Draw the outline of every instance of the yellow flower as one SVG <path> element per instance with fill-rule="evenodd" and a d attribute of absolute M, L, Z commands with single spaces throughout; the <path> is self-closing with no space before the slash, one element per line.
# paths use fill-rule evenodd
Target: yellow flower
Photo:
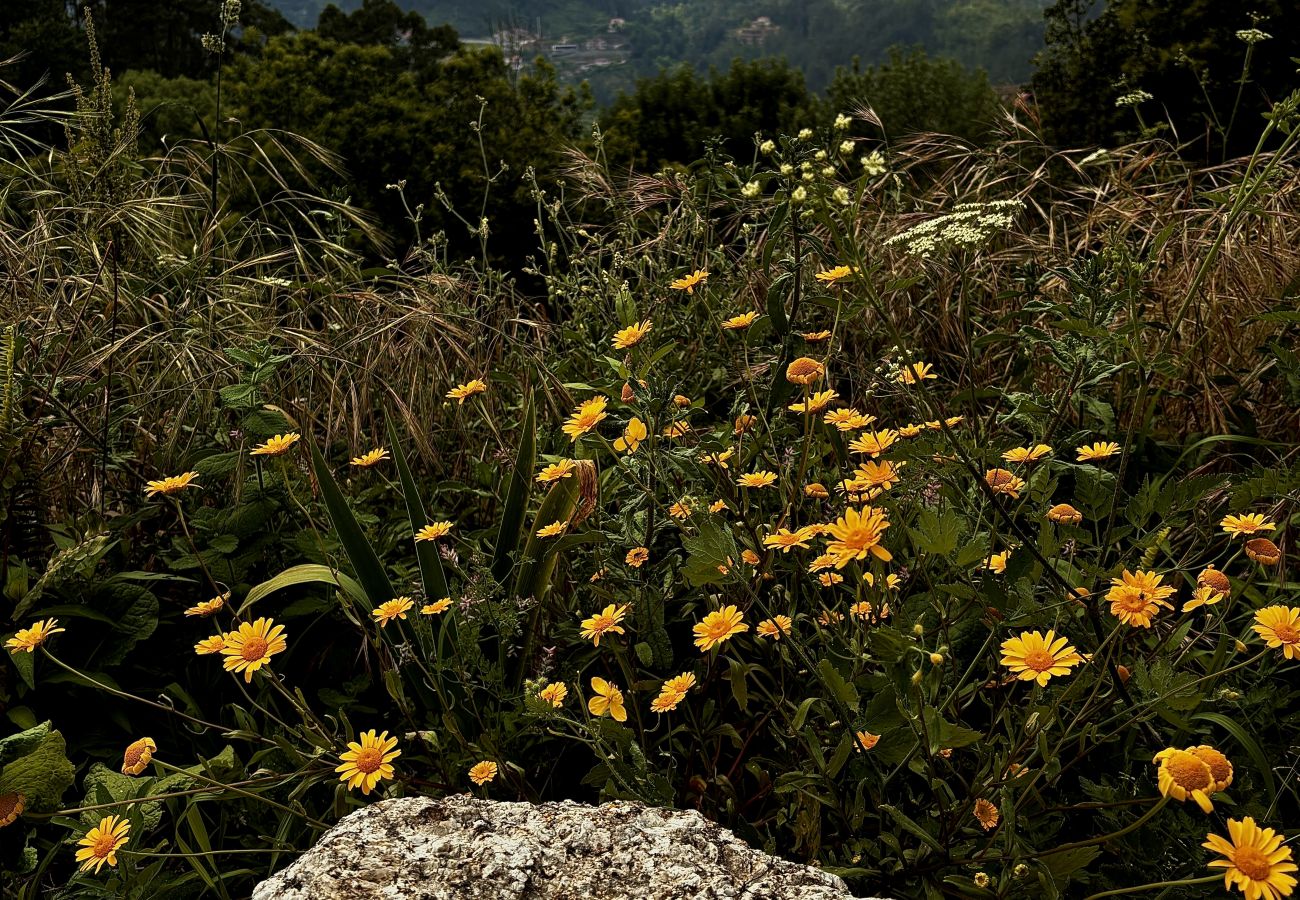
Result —
<path fill-rule="evenodd" d="M 1082 513 L 1070 504 L 1063 503 L 1052 506 L 1047 513 L 1047 518 L 1051 521 L 1062 524 L 1076 525 L 1080 523 L 1083 518 Z"/>
<path fill-rule="evenodd" d="M 786 372 L 786 380 L 794 384 L 803 385 L 810 385 L 816 382 L 824 375 L 825 369 L 822 363 L 807 357 L 800 357 L 791 362 L 788 366 Z"/>
<path fill-rule="evenodd" d="M 1227 789 L 1232 784 L 1234 769 L 1232 764 L 1220 750 L 1204 744 L 1187 748 L 1188 752 L 1198 757 L 1209 766 L 1213 783 L 1210 789 L 1210 793 L 1216 793 Z"/>
<path fill-rule="evenodd" d="M 480 379 L 473 379 L 465 383 L 458 384 L 445 395 L 448 399 L 453 399 L 457 400 L 459 405 L 463 405 L 466 399 L 487 390 L 487 385 Z"/>
<path fill-rule="evenodd" d="M 550 524 L 544 526 L 535 533 L 538 538 L 550 538 L 562 534 L 567 528 L 567 522 L 563 520 L 558 520 Z"/>
<path fill-rule="evenodd" d="M 230 592 L 228 591 L 207 601 L 203 601 L 185 610 L 185 616 L 209 617 L 222 609 L 225 603 L 230 598 Z"/>
<path fill-rule="evenodd" d="M 882 604 L 881 608 L 877 610 L 870 601 L 863 600 L 853 604 L 850 608 L 850 613 L 853 617 L 874 623 L 890 617 L 890 609 L 887 603 Z"/>
<path fill-rule="evenodd" d="M 1198 588 L 1207 586 L 1226 597 L 1231 595 L 1231 582 L 1225 574 L 1211 565 L 1206 567 L 1198 576 L 1197 581 Z"/>
<path fill-rule="evenodd" d="M 1285 659 L 1300 659 L 1300 607 L 1287 607 L 1283 605 L 1273 605 L 1256 611 L 1253 629 L 1266 643 L 1269 648 L 1281 648 Z"/>
<path fill-rule="evenodd" d="M 249 455 L 275 457 L 289 452 L 300 439 L 300 433 L 287 433 L 282 435 L 276 435 L 251 451 Z"/>
<path fill-rule="evenodd" d="M 823 609 L 816 620 L 823 626 L 828 627 L 835 623 L 843 621 L 844 615 L 837 611 Z"/>
<path fill-rule="evenodd" d="M 26 798 L 22 793 L 10 792 L 0 795 L 0 828 L 13 824 L 22 814 L 25 809 Z"/>
<path fill-rule="evenodd" d="M 90 829 L 85 836 L 78 841 L 79 848 L 76 852 L 75 860 L 80 863 L 79 872 L 94 870 L 97 874 L 106 862 L 110 866 L 117 866 L 117 851 L 127 843 L 130 829 L 130 821 L 115 814 L 101 819 L 98 825 Z"/>
<path fill-rule="evenodd" d="M 705 270 L 696 270 L 690 274 L 675 280 L 670 283 L 671 288 L 679 290 L 684 290 L 689 294 L 693 294 L 694 288 L 706 280 L 710 274 Z"/>
<path fill-rule="evenodd" d="M 435 615 L 440 614 L 450 608 L 452 602 L 450 597 L 445 597 L 430 604 L 426 604 L 421 607 L 421 613 L 425 615 Z"/>
<path fill-rule="evenodd" d="M 1281 552 L 1275 543 L 1266 538 L 1255 538 L 1247 541 L 1244 547 L 1247 557 L 1265 566 L 1275 566 L 1281 561 Z"/>
<path fill-rule="evenodd" d="M 1004 574 L 1012 551 L 1008 550 L 1000 553 L 991 554 L 985 562 L 985 568 L 999 574 Z"/>
<path fill-rule="evenodd" d="M 672 439 L 679 439 L 691 433 L 691 428 L 688 422 L 680 421 L 671 424 L 665 427 L 662 433 L 665 437 Z"/>
<path fill-rule="evenodd" d="M 743 474 L 737 479 L 737 484 L 742 487 L 749 488 L 762 488 L 770 486 L 776 482 L 778 476 L 773 472 L 764 470 L 758 472 Z"/>
<path fill-rule="evenodd" d="M 581 626 L 581 637 L 592 639 L 594 646 L 599 646 L 600 639 L 605 633 L 625 634 L 624 629 L 619 625 L 628 610 L 628 605 L 619 606 L 611 603 L 600 612 L 582 621 Z"/>
<path fill-rule="evenodd" d="M 592 677 L 591 686 L 596 695 L 588 699 L 588 710 L 591 715 L 599 717 L 607 714 L 617 722 L 624 722 L 628 719 L 622 692 L 617 686 L 599 677 Z"/>
<path fill-rule="evenodd" d="M 152 738 L 144 737 L 131 743 L 125 750 L 121 770 L 123 774 L 133 776 L 141 774 L 149 765 L 157 748 L 156 744 Z"/>
<path fill-rule="evenodd" d="M 874 556 L 887 563 L 893 557 L 880 543 L 884 531 L 890 524 L 885 515 L 885 511 L 866 506 L 860 511 L 852 508 L 846 509 L 844 515 L 826 529 L 833 539 L 828 543 L 827 552 L 835 557 L 835 568 L 842 569 L 850 562 Z"/>
<path fill-rule="evenodd" d="M 562 431 L 570 437 L 571 441 L 575 441 L 580 437 L 594 429 L 608 415 L 605 411 L 608 401 L 605 396 L 598 396 L 585 401 L 576 408 L 574 412 L 562 427 Z"/>
<path fill-rule="evenodd" d="M 1291 895 L 1297 883 L 1297 879 L 1288 873 L 1297 871 L 1290 848 L 1283 845 L 1283 836 L 1270 828 L 1260 828 L 1252 817 L 1246 817 L 1242 820 L 1229 819 L 1227 824 L 1230 840 L 1214 834 L 1207 834 L 1207 841 L 1201 846 L 1225 858 L 1210 861 L 1208 867 L 1225 869 L 1225 888 L 1230 889 L 1235 885 L 1250 900 L 1278 900 Z"/>
<path fill-rule="evenodd" d="M 760 563 L 761 559 L 757 553 L 747 548 L 741 552 L 742 561 L 751 566 L 756 566 Z"/>
<path fill-rule="evenodd" d="M 536 477 L 537 483 L 551 483 L 566 478 L 571 477 L 576 468 L 576 463 L 570 459 L 562 459 L 556 463 L 546 466 Z"/>
<path fill-rule="evenodd" d="M 742 314 L 731 317 L 726 320 L 722 324 L 722 328 L 729 330 L 743 330 L 748 328 L 758 319 L 758 313 L 754 311 L 749 311 Z"/>
<path fill-rule="evenodd" d="M 349 790 L 359 787 L 364 795 L 368 795 L 380 781 L 394 778 L 393 760 L 402 754 L 396 748 L 398 739 L 389 736 L 386 730 L 378 734 L 372 729 L 360 735 L 360 742 L 348 742 L 346 751 L 340 754 L 341 764 L 333 770 L 340 775 L 340 781 L 346 783 Z"/>
<path fill-rule="evenodd" d="M 837 584 L 843 583 L 844 577 L 837 572 L 823 572 L 818 576 L 818 580 L 821 585 L 825 587 L 832 587 Z"/>
<path fill-rule="evenodd" d="M 1223 518 L 1220 524 L 1224 532 L 1234 536 L 1250 535 L 1260 531 L 1271 531 L 1277 528 L 1276 523 L 1266 520 L 1262 514 L 1253 513 L 1242 515 L 1228 515 Z"/>
<path fill-rule="evenodd" d="M 682 394 L 678 394 L 673 397 L 674 406 L 678 408 L 686 408 L 691 406 L 692 400 L 688 397 Z"/>
<path fill-rule="evenodd" d="M 283 633 L 283 625 L 275 625 L 269 618 L 258 618 L 254 623 L 242 622 L 237 630 L 224 635 L 224 645 L 220 652 L 226 657 L 223 661 L 224 668 L 233 673 L 243 672 L 246 682 L 251 682 L 254 673 L 264 665 L 269 665 L 270 657 L 285 650 L 287 645 Z"/>
<path fill-rule="evenodd" d="M 484 760 L 471 767 L 468 774 L 471 780 L 477 785 L 481 786 L 494 780 L 499 770 L 497 762 Z"/>
<path fill-rule="evenodd" d="M 1155 755 L 1152 762 L 1159 765 L 1158 774 L 1158 786 L 1162 795 L 1185 802 L 1190 796 L 1206 814 L 1214 810 L 1209 794 L 1213 792 L 1214 779 L 1209 766 L 1203 759 L 1185 750 L 1173 748 L 1166 748 Z"/>
<path fill-rule="evenodd" d="M 658 714 L 662 714 L 674 710 L 685 697 L 685 694 L 666 691 L 663 691 L 651 701 L 651 711 Z"/>
<path fill-rule="evenodd" d="M 835 426 L 838 431 L 844 432 L 855 431 L 866 427 L 875 421 L 875 417 L 866 415 L 853 408 L 846 408 L 827 412 L 823 419 L 823 423 Z"/>
<path fill-rule="evenodd" d="M 537 695 L 539 699 L 548 703 L 555 708 L 560 708 L 567 697 L 568 691 L 567 686 L 561 682 L 551 682 L 544 687 Z"/>
<path fill-rule="evenodd" d="M 1032 447 L 1017 447 L 1002 453 L 1003 460 L 1013 463 L 1035 462 L 1051 454 L 1051 449 L 1048 445 L 1040 443 Z"/>
<path fill-rule="evenodd" d="M 817 272 L 814 276 L 816 280 L 830 284 L 861 271 L 858 267 L 851 267 L 847 265 L 840 265 L 830 269 Z"/>
<path fill-rule="evenodd" d="M 177 476 L 170 476 L 161 480 L 147 481 L 145 492 L 147 496 L 151 497 L 157 494 L 170 495 L 175 494 L 188 487 L 198 487 L 192 481 L 200 475 L 197 471 L 191 471 Z"/>
<path fill-rule="evenodd" d="M 779 641 L 782 635 L 789 635 L 791 631 L 792 621 L 791 617 L 783 615 L 777 615 L 772 618 L 764 620 L 757 625 L 756 632 L 759 636 L 772 638 Z"/>
<path fill-rule="evenodd" d="M 628 423 L 621 438 L 617 439 L 614 444 L 615 451 L 633 453 L 638 449 L 641 442 L 647 438 L 648 433 L 645 425 L 639 417 L 633 417 Z"/>
<path fill-rule="evenodd" d="M 443 537 L 449 534 L 453 527 L 453 523 L 449 521 L 439 521 L 428 524 L 417 531 L 414 537 L 415 541 L 433 541 Z"/>
<path fill-rule="evenodd" d="M 1173 609 L 1167 598 L 1175 593 L 1175 588 L 1161 584 L 1164 577 L 1154 572 L 1140 571 L 1134 574 L 1125 569 L 1121 577 L 1112 579 L 1112 585 L 1105 598 L 1111 603 L 1111 613 L 1125 623 L 1133 627 L 1150 628 L 1152 617 L 1158 613 L 1161 607 Z"/>
<path fill-rule="evenodd" d="M 916 362 L 909 366 L 901 367 L 894 380 L 902 384 L 913 385 L 922 380 L 931 380 L 936 379 L 937 375 L 933 373 L 931 365 L 924 362 Z"/>
<path fill-rule="evenodd" d="M 685 499 L 673 503 L 669 508 L 668 512 L 671 517 L 681 520 L 687 519 L 691 514 L 690 508 Z"/>
<path fill-rule="evenodd" d="M 874 748 L 880 740 L 881 735 L 871 733 L 868 731 L 859 731 L 855 733 L 856 743 L 855 749 L 859 751 L 868 751 Z"/>
<path fill-rule="evenodd" d="M 999 468 L 987 470 L 985 477 L 985 482 L 993 492 L 1005 494 L 1014 499 L 1019 498 L 1019 493 L 1025 486 L 1025 482 L 1007 470 Z"/>
<path fill-rule="evenodd" d="M 888 461 L 877 462 L 873 461 L 867 461 L 859 465 L 855 473 L 855 478 L 865 483 L 867 487 L 877 489 L 889 490 L 899 478 L 899 470 L 905 463 L 894 464 Z"/>
<path fill-rule="evenodd" d="M 1120 444 L 1113 442 L 1097 442 L 1090 445 L 1086 445 L 1076 448 L 1077 460 L 1081 462 L 1094 461 L 1107 458 L 1120 452 Z"/>
<path fill-rule="evenodd" d="M 793 412 L 804 414 L 820 412 L 828 406 L 830 402 L 838 397 L 838 393 L 832 390 L 811 393 L 805 401 L 789 405 L 788 409 Z"/>
<path fill-rule="evenodd" d="M 390 458 L 389 452 L 384 447 L 378 447 L 350 460 L 350 465 L 361 468 L 369 468 L 375 466 L 380 462 Z"/>
<path fill-rule="evenodd" d="M 778 528 L 774 533 L 767 536 L 763 539 L 764 547 L 779 548 L 784 552 L 788 552 L 794 548 L 808 549 L 808 541 L 815 537 L 815 531 L 805 526 L 795 531 L 791 531 L 784 527 Z"/>
<path fill-rule="evenodd" d="M 401 596 L 382 603 L 371 611 L 371 615 L 379 624 L 381 629 L 395 619 L 406 620 L 408 611 L 415 605 L 409 597 Z"/>
<path fill-rule="evenodd" d="M 743 435 L 751 430 L 758 422 L 757 416 L 747 414 L 741 414 L 734 419 L 733 428 L 733 433 L 737 436 Z"/>
<path fill-rule="evenodd" d="M 810 343 L 819 343 L 827 340 L 832 336 L 832 332 L 828 330 L 823 330 L 819 331 L 800 333 L 802 339 Z"/>
<path fill-rule="evenodd" d="M 33 653 L 36 648 L 44 644 L 49 637 L 56 633 L 65 632 L 63 628 L 56 627 L 58 622 L 56 618 L 38 621 L 29 628 L 19 630 L 6 643 L 6 648 L 12 653 L 23 651 Z"/>
<path fill-rule="evenodd" d="M 1050 629 L 1045 635 L 1038 631 L 1024 632 L 1001 643 L 1001 664 L 1009 668 L 1018 679 L 1035 681 L 1039 686 L 1046 686 L 1051 677 L 1069 675 L 1071 668 L 1082 663 L 1083 659 L 1065 637 L 1059 637 Z"/>
<path fill-rule="evenodd" d="M 885 576 L 884 583 L 884 588 L 892 590 L 898 590 L 901 585 L 901 578 L 896 574 L 890 573 Z M 870 586 L 875 586 L 875 576 L 870 572 L 863 573 L 863 580 Z"/>
<path fill-rule="evenodd" d="M 629 550 L 625 556 L 625 563 L 634 568 L 640 568 L 649 558 L 649 552 L 647 548 L 643 547 L 638 547 Z"/>
<path fill-rule="evenodd" d="M 852 452 L 868 454 L 874 458 L 878 457 L 895 443 L 899 436 L 897 431 L 889 429 L 864 433 L 861 437 L 850 442 L 849 448 Z"/>
<path fill-rule="evenodd" d="M 619 350 L 628 349 L 639 343 L 649 332 L 652 328 L 652 323 L 648 319 L 639 323 L 635 323 L 616 332 L 612 342 L 614 348 Z"/>
<path fill-rule="evenodd" d="M 225 634 L 217 635 L 201 640 L 194 645 L 195 655 L 206 655 L 219 653 L 225 648 Z"/>
<path fill-rule="evenodd" d="M 722 499 L 717 500 L 709 506 L 709 513 L 716 514 L 727 510 L 727 504 Z"/>
<path fill-rule="evenodd" d="M 734 449 L 729 448 L 724 451 L 703 454 L 699 459 L 706 464 L 714 464 L 725 470 L 729 469 L 728 461 L 734 454 Z"/>
<path fill-rule="evenodd" d="M 901 427 L 897 430 L 900 438 L 912 438 L 917 436 L 923 429 L 922 425 L 912 423 Z"/>
<path fill-rule="evenodd" d="M 702 621 L 694 625 L 695 644 L 700 651 L 706 652 L 737 634 L 747 631 L 750 627 L 743 622 L 743 616 L 736 606 L 728 605 L 719 610 L 708 613 Z"/>
<path fill-rule="evenodd" d="M 1185 613 L 1204 606 L 1212 606 L 1224 599 L 1224 595 L 1216 591 L 1210 585 L 1199 585 L 1193 592 L 1192 597 L 1183 604 L 1181 612 Z"/>
<path fill-rule="evenodd" d="M 978 798 L 974 806 L 973 815 L 984 831 L 989 831 L 996 827 L 1000 816 L 998 808 L 987 799 Z"/>

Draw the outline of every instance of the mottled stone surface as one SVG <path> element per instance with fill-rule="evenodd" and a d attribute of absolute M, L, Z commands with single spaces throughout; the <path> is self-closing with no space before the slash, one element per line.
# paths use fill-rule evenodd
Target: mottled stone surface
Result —
<path fill-rule="evenodd" d="M 611 803 L 596 807 L 570 802 L 540 804 L 497 802 L 461 796 L 442 799 L 408 798 L 379 802 L 346 816 L 298 861 L 255 888 L 253 900 L 566 900 L 689 900 L 845 900 L 852 897 L 841 879 L 818 869 L 775 858 L 748 847 L 730 832 L 692 811 L 664 810 L 633 803 Z"/>

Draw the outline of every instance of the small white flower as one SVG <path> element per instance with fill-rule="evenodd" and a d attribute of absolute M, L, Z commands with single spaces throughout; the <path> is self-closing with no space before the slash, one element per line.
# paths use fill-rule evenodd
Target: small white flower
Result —
<path fill-rule="evenodd" d="M 868 176 L 875 177 L 886 173 L 887 168 L 883 154 L 878 150 L 874 150 L 869 155 L 861 157 L 860 162 L 865 172 Z"/>
<path fill-rule="evenodd" d="M 856 144 L 851 140 L 845 139 L 839 146 L 840 153 L 846 155 L 851 154 Z"/>
<path fill-rule="evenodd" d="M 1273 36 L 1256 28 L 1240 30 L 1235 32 L 1237 38 L 1250 45 L 1258 43 L 1272 38 Z"/>
<path fill-rule="evenodd" d="M 808 141 L 813 135 L 813 131 L 809 128 L 803 128 L 798 133 L 798 139 L 802 141 Z"/>
<path fill-rule="evenodd" d="M 815 153 L 814 158 L 818 161 L 824 161 L 827 157 L 827 152 L 824 150 L 819 150 Z"/>
<path fill-rule="evenodd" d="M 833 166 L 826 166 L 822 168 L 821 172 L 824 177 L 830 178 L 834 176 L 835 170 Z"/>
<path fill-rule="evenodd" d="M 834 128 L 837 130 L 844 130 L 849 128 L 851 124 L 851 119 L 847 116 L 841 113 L 836 118 L 834 122 Z"/>
<path fill-rule="evenodd" d="M 780 165 L 780 173 L 784 176 L 788 176 L 793 173 L 794 170 L 792 165 L 788 163 Z"/>
<path fill-rule="evenodd" d="M 842 205 L 849 205 L 851 202 L 850 194 L 846 186 L 840 186 L 835 189 L 833 193 L 833 198 Z"/>
<path fill-rule="evenodd" d="M 792 192 L 791 197 L 792 201 L 797 204 L 805 201 L 807 197 L 807 190 L 801 185 Z"/>
<path fill-rule="evenodd" d="M 744 185 L 741 191 L 742 196 L 750 200 L 759 194 L 760 188 L 758 181 L 750 181 Z"/>
<path fill-rule="evenodd" d="M 759 148 L 760 152 L 765 155 L 770 155 L 775 151 L 776 147 L 775 143 L 769 139 L 764 141 L 763 141 Z"/>
<path fill-rule="evenodd" d="M 1135 106 L 1147 101 L 1153 99 L 1153 95 L 1143 90 L 1139 89 L 1123 95 L 1116 99 L 1115 104 L 1118 107 Z"/>

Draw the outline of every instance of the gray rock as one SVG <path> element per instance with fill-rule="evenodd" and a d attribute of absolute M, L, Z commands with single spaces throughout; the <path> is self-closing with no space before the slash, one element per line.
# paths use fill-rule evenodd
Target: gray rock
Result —
<path fill-rule="evenodd" d="M 843 880 L 819 869 L 774 858 L 747 846 L 730 832 L 694 812 L 652 808 L 636 803 L 612 803 L 594 807 L 567 801 L 537 805 L 490 801 L 459 795 L 443 799 L 407 798 L 374 803 L 345 817 L 300 859 L 253 890 L 255 900 L 588 900 L 852 900 Z"/>

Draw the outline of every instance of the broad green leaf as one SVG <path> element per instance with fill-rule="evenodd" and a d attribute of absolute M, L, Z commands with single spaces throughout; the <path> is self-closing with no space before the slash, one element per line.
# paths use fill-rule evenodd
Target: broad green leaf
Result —
<path fill-rule="evenodd" d="M 357 578 L 363 589 L 368 606 L 366 611 L 394 597 L 395 593 L 381 562 L 356 520 L 314 440 L 309 441 L 313 469 L 326 507 L 340 541 L 356 572 Z M 395 457 L 400 448 L 394 447 Z"/>
<path fill-rule="evenodd" d="M 285 570 L 250 589 L 238 611 L 241 616 L 256 603 L 271 594 L 289 587 L 303 584 L 316 583 L 330 584 L 346 593 L 356 602 L 365 602 L 365 593 L 356 580 L 347 575 L 320 564 L 302 564 Z"/>
<path fill-rule="evenodd" d="M 728 528 L 712 519 L 701 522 L 698 534 L 683 537 L 682 544 L 688 555 L 687 562 L 682 571 L 691 586 L 696 587 L 721 582 L 727 577 L 719 567 L 723 566 L 730 568 L 735 565 L 740 555 L 733 536 Z"/>
<path fill-rule="evenodd" d="M 535 401 L 530 398 L 525 414 L 521 432 L 519 445 L 501 513 L 501 522 L 494 551 L 491 569 L 494 580 L 503 583 L 510 571 L 513 556 L 518 550 L 536 462 L 536 428 Z"/>
<path fill-rule="evenodd" d="M 856 712 L 859 706 L 859 695 L 853 684 L 845 680 L 829 659 L 822 659 L 817 666 L 818 672 L 831 694 L 852 711 Z"/>
<path fill-rule="evenodd" d="M 50 812 L 59 808 L 62 795 L 73 782 L 75 770 L 67 758 L 64 738 L 58 730 L 47 730 L 38 742 L 7 763 L 0 772 L 0 794 L 19 793 L 26 797 L 27 811 L 35 813 Z M 47 724 L 37 728 L 49 728 Z"/>

